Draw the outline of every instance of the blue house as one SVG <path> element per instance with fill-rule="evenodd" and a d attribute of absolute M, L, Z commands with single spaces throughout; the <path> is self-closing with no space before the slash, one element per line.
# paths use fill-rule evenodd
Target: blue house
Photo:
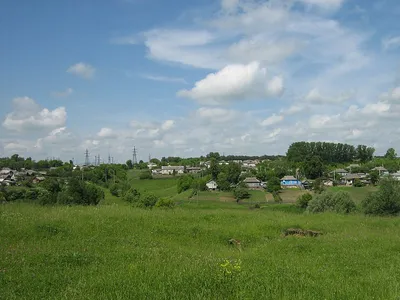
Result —
<path fill-rule="evenodd" d="M 301 188 L 302 186 L 302 182 L 293 176 L 286 176 L 281 179 L 281 187 L 284 188 Z"/>

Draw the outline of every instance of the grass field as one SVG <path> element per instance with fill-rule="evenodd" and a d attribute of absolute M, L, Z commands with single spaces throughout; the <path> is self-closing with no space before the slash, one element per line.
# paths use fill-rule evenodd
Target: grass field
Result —
<path fill-rule="evenodd" d="M 120 204 L 108 194 L 105 202 L 97 207 L 42 207 L 34 205 L 13 203 L 0 206 L 0 299 L 399 299 L 400 293 L 400 234 L 400 218 L 371 218 L 358 215 L 345 216 L 330 214 L 308 215 L 292 209 L 290 204 L 271 204 L 260 210 L 249 210 L 247 206 L 228 202 L 214 201 L 184 202 L 171 211 L 153 209 L 149 211 Z M 281 231 L 290 226 L 324 231 L 324 235 L 317 238 L 282 237 Z M 228 244 L 230 238 L 241 239 L 242 251 Z M 240 266 L 240 270 L 223 267 L 225 258 Z"/>

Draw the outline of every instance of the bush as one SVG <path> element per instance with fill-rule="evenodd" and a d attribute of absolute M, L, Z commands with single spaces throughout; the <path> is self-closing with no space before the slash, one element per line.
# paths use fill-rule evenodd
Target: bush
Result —
<path fill-rule="evenodd" d="M 180 193 L 184 192 L 184 191 L 188 190 L 192 187 L 193 183 L 193 176 L 189 175 L 184 175 L 179 178 L 177 185 L 177 192 Z"/>
<path fill-rule="evenodd" d="M 3 192 L 0 192 L 0 202 L 5 202 L 6 200 L 6 198 Z"/>
<path fill-rule="evenodd" d="M 118 198 L 119 194 L 119 189 L 117 184 L 112 184 L 109 189 L 111 194 L 114 196 L 117 196 Z"/>
<path fill-rule="evenodd" d="M 362 208 L 365 214 L 376 215 L 398 215 L 400 212 L 400 182 L 394 179 L 390 178 L 381 180 L 380 190 L 367 196 L 362 203 Z"/>
<path fill-rule="evenodd" d="M 101 199 L 104 199 L 104 194 L 103 190 L 99 187 L 92 183 L 87 183 L 75 178 L 70 179 L 67 187 L 65 191 L 66 195 L 60 196 L 64 204 L 68 204 L 91 205 L 97 205 Z"/>
<path fill-rule="evenodd" d="M 239 202 L 241 200 L 250 198 L 250 194 L 247 188 L 245 188 L 240 186 L 236 188 L 235 187 L 234 192 L 233 192 L 237 202 Z"/>
<path fill-rule="evenodd" d="M 172 199 L 168 198 L 161 198 L 156 202 L 155 207 L 162 208 L 169 208 L 171 209 L 175 207 L 175 203 Z"/>
<path fill-rule="evenodd" d="M 13 187 L 11 188 L 9 188 L 6 190 L 5 197 L 8 202 L 25 199 L 26 188 Z"/>
<path fill-rule="evenodd" d="M 140 199 L 140 192 L 137 190 L 133 188 L 132 188 L 123 196 L 123 200 L 133 204 L 134 203 L 138 202 Z"/>
<path fill-rule="evenodd" d="M 139 176 L 139 178 L 140 180 L 153 179 L 152 174 L 150 170 L 144 170 L 146 171 L 142 171 Z"/>
<path fill-rule="evenodd" d="M 52 193 L 47 190 L 43 188 L 38 188 L 38 195 L 37 199 L 40 205 L 52 205 L 56 203 L 57 199 L 57 198 L 54 197 Z"/>
<path fill-rule="evenodd" d="M 349 213 L 355 210 L 356 206 L 354 202 L 350 196 L 348 192 L 340 191 L 335 193 L 329 192 L 324 192 L 318 195 L 313 199 L 309 201 L 307 209 L 310 212 L 315 213 L 329 211 L 340 213 Z"/>
<path fill-rule="evenodd" d="M 312 199 L 313 198 L 311 194 L 310 193 L 306 193 L 299 196 L 296 201 L 296 206 L 301 208 L 306 209 L 308 205 L 308 204 Z"/>
<path fill-rule="evenodd" d="M 357 178 L 357 179 L 354 180 L 353 186 L 356 187 L 363 187 L 364 185 L 361 181 L 361 180 Z"/>
<path fill-rule="evenodd" d="M 313 189 L 316 194 L 320 194 L 324 192 L 325 191 L 325 187 L 322 179 L 320 178 L 316 179 L 313 183 Z"/>
<path fill-rule="evenodd" d="M 37 188 L 34 188 L 26 190 L 25 195 L 25 199 L 28 200 L 37 200 L 39 196 L 39 190 Z"/>
<path fill-rule="evenodd" d="M 144 208 L 153 208 L 159 199 L 157 196 L 151 193 L 147 193 L 149 194 L 142 195 L 139 200 L 140 201 L 136 202 L 136 206 Z"/>

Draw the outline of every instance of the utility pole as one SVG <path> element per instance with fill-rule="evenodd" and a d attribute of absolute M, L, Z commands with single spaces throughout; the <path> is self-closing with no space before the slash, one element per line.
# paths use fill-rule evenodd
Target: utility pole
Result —
<path fill-rule="evenodd" d="M 85 165 L 88 166 L 90 165 L 89 157 L 89 153 L 88 149 L 86 149 L 85 154 Z"/>
<path fill-rule="evenodd" d="M 132 159 L 133 157 L 132 161 L 133 167 L 137 164 L 137 151 L 135 146 L 134 145 L 133 151 L 133 155 Z"/>

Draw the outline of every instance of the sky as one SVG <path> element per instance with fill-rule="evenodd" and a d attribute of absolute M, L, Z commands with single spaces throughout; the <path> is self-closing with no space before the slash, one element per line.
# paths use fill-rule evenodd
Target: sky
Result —
<path fill-rule="evenodd" d="M 84 153 L 87 148 L 93 161 L 96 154 L 106 161 L 109 153 L 117 163 L 132 158 L 132 148 L 136 146 L 139 159 L 168 156 L 195 157 L 214 151 L 236 155 L 284 154 L 291 143 L 298 141 L 325 141 L 374 146 L 377 154 L 382 154 L 391 146 L 400 152 L 400 21 L 400 0 L 87 0 L 40 0 L 1 0 L 0 6 L 0 156 L 9 156 L 15 153 L 36 159 L 55 157 L 80 163 L 84 161 Z"/>

